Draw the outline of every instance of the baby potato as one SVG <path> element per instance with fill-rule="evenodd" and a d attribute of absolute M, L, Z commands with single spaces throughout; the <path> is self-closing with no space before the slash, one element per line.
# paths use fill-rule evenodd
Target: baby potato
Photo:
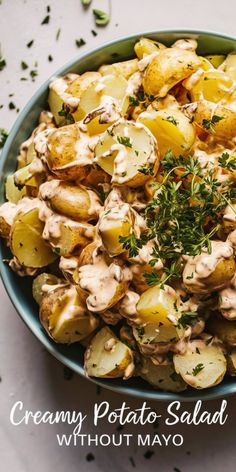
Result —
<path fill-rule="evenodd" d="M 227 374 L 231 376 L 236 376 L 236 348 L 229 353 L 227 355 Z"/>
<path fill-rule="evenodd" d="M 29 211 L 23 212 L 24 211 L 18 213 L 15 218 L 10 233 L 10 246 L 13 254 L 23 266 L 34 268 L 40 268 L 46 266 L 55 260 L 57 256 L 52 250 L 47 242 L 43 238 L 42 236 L 44 225 L 39 219 L 39 210 L 36 208 Z"/>
<path fill-rule="evenodd" d="M 137 304 L 137 312 L 140 319 L 143 323 L 153 323 L 157 322 L 161 325 L 173 326 L 173 321 L 171 318 L 176 318 L 176 325 L 177 323 L 177 314 L 180 300 L 175 290 L 167 285 L 162 289 L 157 285 L 143 292 Z M 169 320 L 168 316 L 170 316 Z"/>
<path fill-rule="evenodd" d="M 185 50 L 181 48 L 174 47 L 170 48 L 161 49 L 157 55 L 153 57 L 145 71 L 143 79 L 143 87 L 146 94 L 158 97 L 165 97 L 170 89 L 175 85 L 189 76 L 201 65 L 201 61 L 193 51 L 189 50 Z"/>
<path fill-rule="evenodd" d="M 129 60 L 115 63 L 102 65 L 99 69 L 99 73 L 103 75 L 101 76 L 108 75 L 121 75 L 126 79 L 127 79 L 133 74 L 138 71 L 138 61 L 136 58 Z"/>
<path fill-rule="evenodd" d="M 236 230 L 236 204 L 232 204 L 230 205 L 229 205 L 225 208 L 223 216 L 223 226 L 224 230 L 227 234 L 231 232 L 232 231 Z M 234 156 L 233 159 L 236 159 Z"/>
<path fill-rule="evenodd" d="M 8 175 L 6 180 L 5 187 L 6 199 L 10 202 L 15 204 L 19 202 L 18 201 L 26 195 L 26 188 L 24 185 L 20 190 L 16 185 L 14 179 L 14 174 L 9 174 L 11 175 Z"/>
<path fill-rule="evenodd" d="M 61 256 L 68 257 L 74 255 L 79 254 L 82 248 L 88 244 L 93 238 L 95 233 L 95 228 L 91 224 L 84 222 L 75 221 L 70 219 L 63 216 L 53 215 L 47 219 L 43 233 L 43 238 L 47 240 L 55 253 Z"/>
<path fill-rule="evenodd" d="M 130 377 L 134 370 L 133 355 L 131 349 L 125 344 L 120 341 L 110 328 L 104 327 L 95 335 L 85 353 L 85 369 L 88 376 L 102 378 L 116 378 L 123 377 L 124 379 Z"/>
<path fill-rule="evenodd" d="M 17 212 L 17 205 L 11 202 L 4 202 L 0 207 L 0 237 L 4 238 L 8 238 L 10 233 L 11 227 L 13 223 L 15 216 Z"/>
<path fill-rule="evenodd" d="M 165 49 L 166 47 L 161 43 L 160 42 L 143 37 L 135 44 L 134 49 L 135 53 L 140 61 L 144 56 L 152 54 L 159 51 L 161 49 Z"/>
<path fill-rule="evenodd" d="M 39 305 L 41 304 L 43 297 L 47 294 L 47 290 L 51 287 L 53 291 L 58 285 L 63 283 L 62 279 L 60 279 L 56 276 L 52 274 L 48 273 L 42 273 L 37 276 L 33 281 L 32 288 L 32 293 L 33 297 L 38 304 Z M 63 282 L 66 283 L 66 281 Z"/>
<path fill-rule="evenodd" d="M 48 292 L 43 298 L 40 307 L 40 320 L 49 336 L 57 343 L 69 344 L 80 341 L 85 338 L 97 328 L 98 322 L 94 315 L 88 313 L 85 306 L 79 296 L 75 287 L 71 286 L 69 287 L 57 288 L 56 290 Z"/>
<path fill-rule="evenodd" d="M 233 139 L 236 134 L 236 115 L 235 110 L 231 109 L 229 105 L 215 104 L 213 102 L 202 100 L 196 103 L 196 109 L 194 113 L 194 120 L 196 124 L 200 127 L 206 132 L 212 135 L 216 138 L 219 138 L 224 140 Z"/>
<path fill-rule="evenodd" d="M 56 212 L 64 215 L 77 221 L 87 221 L 96 220 L 102 207 L 98 196 L 94 191 L 82 186 L 57 180 L 51 180 L 41 185 L 40 190 L 41 198 L 50 203 L 51 208 Z"/>
<path fill-rule="evenodd" d="M 130 187 L 136 187 L 142 185 L 149 180 L 152 175 L 156 175 L 159 165 L 159 155 L 155 139 L 148 129 L 140 123 L 138 124 L 124 120 L 120 120 L 120 122 L 110 127 L 99 140 L 95 148 L 95 162 L 112 177 L 112 183 L 119 185 L 126 185 Z"/>
<path fill-rule="evenodd" d="M 208 70 L 203 73 L 199 78 L 190 91 L 192 101 L 198 101 L 203 99 L 212 102 L 217 103 L 221 100 L 229 98 L 232 91 L 231 89 L 233 84 L 233 81 L 227 74 L 220 70 Z"/>
<path fill-rule="evenodd" d="M 225 61 L 225 65 L 224 69 L 227 75 L 231 77 L 234 82 L 236 79 L 236 53 L 234 52 L 229 54 L 228 54 Z"/>
<path fill-rule="evenodd" d="M 175 354 L 173 359 L 175 371 L 179 374 L 187 384 L 196 389 L 202 389 L 212 387 L 219 384 L 222 380 L 226 372 L 226 359 L 221 348 L 213 344 L 206 345 L 202 340 L 194 340 L 189 343 L 187 352 L 184 354 Z"/>
<path fill-rule="evenodd" d="M 140 376 L 155 388 L 160 390 L 174 392 L 178 393 L 183 391 L 187 389 L 187 384 L 183 380 L 181 376 L 176 373 L 173 364 L 165 365 L 155 365 L 150 358 L 142 357 L 142 365 L 140 371 Z"/>
<path fill-rule="evenodd" d="M 57 78 L 50 83 L 49 87 L 49 91 L 48 102 L 50 110 L 53 115 L 55 122 L 57 126 L 62 126 L 65 122 L 65 117 L 59 113 L 63 110 L 64 101 L 70 97 L 66 92 L 67 86 L 79 76 L 76 74 L 67 74 L 66 76 Z"/>
<path fill-rule="evenodd" d="M 234 260 L 232 247 L 226 242 L 218 241 L 211 241 L 212 249 L 212 253 L 210 254 L 204 251 L 199 255 L 195 256 L 189 256 L 183 272 L 183 282 L 186 289 L 193 293 L 204 293 L 221 289 L 228 285 L 235 273 L 236 267 L 235 260 Z M 220 255 L 220 251 L 222 251 L 222 255 Z"/>
<path fill-rule="evenodd" d="M 222 317 L 219 317 L 213 316 L 208 320 L 207 325 L 207 331 L 216 336 L 222 341 L 226 344 L 233 347 L 236 347 L 236 321 L 230 321 Z"/>
<path fill-rule="evenodd" d="M 86 304 L 89 311 L 94 312 L 103 312 L 116 304 L 125 294 L 127 290 L 129 281 L 131 280 L 132 275 L 128 268 L 120 266 L 116 260 L 111 263 L 107 259 L 106 255 L 102 254 L 97 255 L 93 253 L 93 258 L 92 263 L 84 265 L 79 267 L 78 276 L 78 284 L 87 296 Z"/>
<path fill-rule="evenodd" d="M 126 251 L 123 246 L 119 239 L 121 237 L 127 236 L 130 234 L 134 217 L 130 205 L 126 203 L 112 208 L 103 212 L 100 217 L 98 223 L 98 233 L 102 240 L 103 245 L 111 257 L 112 256 L 118 255 Z"/>
<path fill-rule="evenodd" d="M 89 173 L 82 182 L 84 184 L 83 185 L 94 188 L 94 187 L 99 191 L 101 192 L 102 186 L 101 184 L 108 183 L 109 183 L 111 179 L 109 175 L 97 165 L 93 165 L 90 169 Z"/>
<path fill-rule="evenodd" d="M 75 97 L 80 99 L 83 92 L 94 82 L 100 79 L 101 75 L 99 72 L 89 71 L 90 72 L 86 72 L 81 75 L 77 76 L 68 86 L 65 92 Z"/>
<path fill-rule="evenodd" d="M 165 109 L 158 111 L 146 111 L 140 114 L 137 121 L 142 123 L 150 130 L 157 140 L 159 150 L 162 158 L 168 150 L 171 149 L 175 155 L 184 154 L 188 153 L 195 141 L 196 135 L 195 128 L 185 114 L 181 110 Z"/>
<path fill-rule="evenodd" d="M 73 125 L 64 126 L 52 132 L 48 137 L 46 159 L 50 171 L 60 179 L 65 180 L 78 180 L 80 181 L 86 177 L 90 165 L 92 164 L 93 154 L 89 146 L 89 141 L 88 136 L 80 131 L 77 124 L 71 124 Z"/>

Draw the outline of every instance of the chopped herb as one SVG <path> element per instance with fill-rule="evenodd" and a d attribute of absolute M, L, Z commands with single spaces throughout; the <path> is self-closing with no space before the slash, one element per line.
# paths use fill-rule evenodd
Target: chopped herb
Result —
<path fill-rule="evenodd" d="M 178 121 L 172 116 L 168 116 L 166 119 L 167 121 L 175 125 L 176 127 L 178 125 Z"/>
<path fill-rule="evenodd" d="M 43 25 L 48 24 L 50 20 L 50 15 L 48 15 L 42 20 L 41 25 Z"/>
<path fill-rule="evenodd" d="M 64 379 L 68 381 L 69 381 L 73 378 L 74 374 L 74 373 L 69 367 L 65 366 L 64 367 L 63 373 L 64 375 Z"/>
<path fill-rule="evenodd" d="M 127 147 L 132 148 L 132 144 L 130 140 L 130 137 L 121 136 L 117 136 L 117 139 L 118 143 L 119 143 Z"/>
<path fill-rule="evenodd" d="M 193 312 L 189 311 L 190 312 L 185 311 L 187 312 L 183 312 L 181 316 L 178 320 L 178 327 L 181 328 L 181 327 L 185 329 L 189 327 L 190 326 L 194 326 L 199 316 L 197 312 Z"/>
<path fill-rule="evenodd" d="M 131 234 L 127 236 L 119 236 L 119 242 L 124 246 L 122 247 L 128 251 L 129 251 L 129 256 L 132 257 L 136 257 L 138 254 L 140 249 L 147 243 L 147 239 L 146 235 L 142 235 L 138 238 L 136 237 L 134 233 Z"/>
<path fill-rule="evenodd" d="M 27 81 L 29 79 L 26 77 L 21 77 L 20 80 L 23 81 Z"/>
<path fill-rule="evenodd" d="M 229 155 L 228 152 L 224 152 L 219 158 L 218 160 L 218 164 L 223 168 L 230 170 L 228 171 L 232 171 L 236 170 L 236 156 L 234 155 Z"/>
<path fill-rule="evenodd" d="M 65 122 L 66 124 L 70 124 L 74 123 L 74 121 L 73 117 L 70 112 L 63 108 L 58 112 L 59 117 L 60 116 L 63 116 L 65 118 Z"/>
<path fill-rule="evenodd" d="M 203 118 L 202 125 L 206 130 L 208 130 L 214 131 L 214 125 L 222 120 L 225 117 L 221 117 L 217 115 L 213 115 L 212 117 L 213 118 L 208 120 Z"/>
<path fill-rule="evenodd" d="M 59 38 L 61 33 L 61 29 L 60 28 L 57 30 L 56 36 L 56 40 L 57 42 Z"/>
<path fill-rule="evenodd" d="M 38 71 L 35 69 L 34 69 L 30 71 L 30 76 L 33 82 L 35 79 L 35 77 L 39 76 L 38 75 Z"/>
<path fill-rule="evenodd" d="M 91 30 L 92 35 L 96 37 L 98 33 L 94 30 Z"/>
<path fill-rule="evenodd" d="M 129 459 L 130 462 L 133 467 L 137 467 L 136 466 L 135 462 L 132 456 L 130 456 Z"/>
<path fill-rule="evenodd" d="M 47 12 L 50 13 L 51 9 L 52 8 L 48 5 L 46 8 Z"/>
<path fill-rule="evenodd" d="M 144 458 L 146 459 L 150 459 L 154 454 L 154 451 L 150 450 L 147 450 L 144 454 Z"/>
<path fill-rule="evenodd" d="M 198 347 L 196 349 L 196 353 L 199 354 L 200 354 L 200 351 Z"/>
<path fill-rule="evenodd" d="M 204 368 L 204 365 L 201 363 L 197 364 L 193 369 L 192 374 L 193 376 L 197 376 Z"/>
<path fill-rule="evenodd" d="M 180 277 L 181 273 L 181 267 L 178 261 L 174 261 L 170 266 L 170 267 L 166 266 L 163 268 L 164 276 L 160 276 L 157 271 L 148 272 L 144 272 L 144 276 L 148 284 L 149 285 L 153 286 L 154 285 L 160 285 L 160 288 L 163 288 L 166 282 L 170 279 L 170 280 L 175 279 Z M 154 259 L 150 261 L 150 265 L 151 265 L 157 261 Z M 156 253 L 154 252 L 153 256 Z"/>
<path fill-rule="evenodd" d="M 142 325 L 141 327 L 136 327 L 136 329 L 138 333 L 139 338 L 142 338 L 145 333 L 145 329 Z"/>
<path fill-rule="evenodd" d="M 81 0 L 81 2 L 83 6 L 88 7 L 91 3 L 92 0 Z"/>
<path fill-rule="evenodd" d="M 108 24 L 110 20 L 110 18 L 109 14 L 104 12 L 101 10 L 97 9 L 93 9 L 93 14 L 95 18 L 95 22 L 97 26 L 104 26 Z"/>
<path fill-rule="evenodd" d="M 1 56 L 0 57 L 0 71 L 1 71 L 5 68 L 7 64 L 5 59 Z"/>
<path fill-rule="evenodd" d="M 10 110 L 16 109 L 16 107 L 14 103 L 13 102 L 9 102 L 8 106 Z"/>
<path fill-rule="evenodd" d="M 34 42 L 34 40 L 29 41 L 26 45 L 28 47 L 26 48 L 31 48 Z"/>
<path fill-rule="evenodd" d="M 53 59 L 52 55 L 48 55 L 48 61 L 51 62 L 53 61 Z"/>
<path fill-rule="evenodd" d="M 0 149 L 3 148 L 4 145 L 8 136 L 8 132 L 5 129 L 1 128 L 0 129 Z"/>
<path fill-rule="evenodd" d="M 134 106 L 138 106 L 139 104 L 139 100 L 133 96 L 129 96 L 129 100 L 132 105 Z"/>
<path fill-rule="evenodd" d="M 28 65 L 25 61 L 21 61 L 21 68 L 22 70 L 26 70 L 29 66 Z"/>
<path fill-rule="evenodd" d="M 77 40 L 76 38 L 75 43 L 78 48 L 86 44 L 85 40 L 82 38 L 78 39 Z"/>
<path fill-rule="evenodd" d="M 138 168 L 138 170 L 139 172 L 145 174 L 143 175 L 148 175 L 153 176 L 154 174 L 154 167 L 152 163 L 148 163 Z"/>
<path fill-rule="evenodd" d="M 93 454 L 92 453 L 88 453 L 86 456 L 86 460 L 89 462 L 93 461 L 94 459 L 95 461 L 95 458 Z"/>

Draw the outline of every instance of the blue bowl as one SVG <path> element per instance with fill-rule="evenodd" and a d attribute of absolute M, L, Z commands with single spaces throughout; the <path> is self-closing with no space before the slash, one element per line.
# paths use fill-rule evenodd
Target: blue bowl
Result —
<path fill-rule="evenodd" d="M 102 64 L 133 58 L 133 50 L 135 42 L 142 36 L 158 40 L 168 45 L 181 38 L 194 38 L 198 40 L 198 54 L 226 54 L 236 49 L 236 39 L 222 34 L 198 31 L 175 30 L 177 31 L 144 32 L 110 42 L 75 59 L 64 66 L 56 72 L 56 76 L 65 74 L 69 72 L 81 73 L 88 70 L 95 70 Z M 23 279 L 19 277 L 8 268 L 7 264 L 4 264 L 3 259 L 9 257 L 9 251 L 1 241 L 0 248 L 0 267 L 2 279 L 9 296 L 17 311 L 26 324 L 48 351 L 64 364 L 84 377 L 83 360 L 84 349 L 78 344 L 67 346 L 56 344 L 47 336 L 39 321 L 38 312 L 38 307 L 33 299 L 31 290 L 32 280 L 28 277 Z M 0 203 L 4 202 L 4 184 L 6 176 L 15 170 L 16 158 L 20 144 L 27 139 L 36 125 L 40 112 L 47 107 L 47 100 L 49 79 L 30 100 L 17 119 L 9 135 L 1 155 L 0 172 Z M 195 400 L 199 399 L 207 400 L 222 397 L 236 392 L 236 381 L 232 378 L 227 378 L 219 385 L 213 388 L 200 391 L 191 390 L 178 394 L 154 390 L 149 384 L 138 378 L 125 381 L 118 379 L 107 379 L 91 380 L 103 387 L 118 392 L 148 399 L 172 401 L 177 400 Z"/>

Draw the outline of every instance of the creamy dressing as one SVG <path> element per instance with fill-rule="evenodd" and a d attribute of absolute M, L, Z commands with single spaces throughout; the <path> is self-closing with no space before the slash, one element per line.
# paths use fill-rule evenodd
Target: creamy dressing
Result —
<path fill-rule="evenodd" d="M 236 274 L 235 276 L 232 280 L 229 286 L 219 292 L 219 308 L 222 314 L 226 319 L 231 320 L 235 320 L 236 318 Z"/>
<path fill-rule="evenodd" d="M 150 54 L 144 56 L 140 61 L 139 59 L 138 66 L 139 69 L 142 73 L 145 70 L 152 61 L 153 59 L 159 55 L 159 51 L 157 51 Z"/>
<path fill-rule="evenodd" d="M 180 39 L 176 41 L 170 46 L 173 47 L 171 48 L 176 47 L 180 49 L 194 51 L 197 49 L 197 41 L 194 39 Z"/>
<path fill-rule="evenodd" d="M 126 91 L 126 95 L 127 97 L 131 96 L 135 96 L 138 92 L 142 84 L 142 76 L 140 72 L 135 72 L 128 80 L 127 88 Z"/>

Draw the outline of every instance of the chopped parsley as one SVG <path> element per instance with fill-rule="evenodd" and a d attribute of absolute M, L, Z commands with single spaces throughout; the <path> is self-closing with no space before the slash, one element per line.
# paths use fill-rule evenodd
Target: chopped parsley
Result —
<path fill-rule="evenodd" d="M 48 15 L 42 20 L 41 25 L 43 25 L 48 24 L 50 21 L 50 15 Z"/>
<path fill-rule="evenodd" d="M 34 43 L 34 40 L 29 41 L 26 45 L 28 47 L 26 48 L 31 48 Z"/>
<path fill-rule="evenodd" d="M 92 0 L 81 0 L 82 5 L 86 7 L 90 5 Z"/>
<path fill-rule="evenodd" d="M 76 46 L 79 48 L 87 43 L 86 42 L 83 38 L 79 38 L 81 39 L 76 39 L 75 42 Z"/>
<path fill-rule="evenodd" d="M 48 61 L 51 62 L 53 61 L 53 59 L 52 55 L 48 55 Z"/>
<path fill-rule="evenodd" d="M 140 339 L 144 336 L 145 332 L 145 330 L 144 326 L 137 326 L 136 328 L 138 335 Z"/>
<path fill-rule="evenodd" d="M 117 136 L 117 139 L 118 143 L 119 143 L 127 147 L 132 148 L 132 144 L 130 140 L 130 137 L 121 136 Z"/>
<path fill-rule="evenodd" d="M 94 30 L 92 28 L 91 32 L 94 37 L 96 37 L 98 33 Z"/>
<path fill-rule="evenodd" d="M 63 117 L 65 118 L 65 122 L 66 124 L 70 124 L 74 123 L 74 121 L 73 117 L 70 112 L 63 107 L 58 113 L 58 115 Z"/>
<path fill-rule="evenodd" d="M 16 104 L 15 106 L 14 102 L 10 101 L 12 102 L 9 102 L 8 106 L 10 110 L 16 109 Z"/>
<path fill-rule="evenodd" d="M 60 28 L 57 30 L 56 37 L 56 41 L 58 41 L 61 33 L 61 29 Z"/>
<path fill-rule="evenodd" d="M 178 121 L 172 116 L 167 116 L 169 117 L 165 118 L 165 120 L 175 125 L 176 127 L 178 125 Z"/>
<path fill-rule="evenodd" d="M 189 326 L 193 326 L 196 322 L 199 316 L 197 312 L 185 311 L 187 312 L 183 312 L 181 316 L 178 320 L 178 327 L 181 328 L 181 327 L 185 329 L 189 327 Z"/>
<path fill-rule="evenodd" d="M 221 121 L 224 117 L 221 117 L 217 115 L 213 115 L 211 119 L 207 120 L 208 119 L 203 119 L 202 124 L 203 127 L 207 130 L 215 131 L 214 130 L 214 125 Z"/>
<path fill-rule="evenodd" d="M 25 61 L 21 61 L 21 69 L 24 70 L 28 69 L 29 66 L 28 65 Z"/>
<path fill-rule="evenodd" d="M 218 162 L 219 166 L 226 169 L 230 171 L 232 171 L 236 170 L 236 156 L 234 155 L 229 155 L 228 152 L 225 152 L 219 157 Z"/>
<path fill-rule="evenodd" d="M 204 367 L 203 363 L 200 363 L 198 364 L 193 368 L 192 373 L 193 376 L 197 376 L 204 368 Z"/>
<path fill-rule="evenodd" d="M 35 69 L 34 69 L 30 71 L 30 76 L 33 82 L 34 80 L 35 82 L 35 77 L 39 76 L 38 75 L 38 71 Z"/>
<path fill-rule="evenodd" d="M 119 242 L 124 246 L 122 247 L 128 251 L 129 251 L 129 256 L 132 257 L 136 257 L 138 254 L 140 249 L 146 244 L 148 239 L 146 235 L 141 235 L 138 239 L 134 233 L 133 233 L 127 236 L 119 236 Z"/>
<path fill-rule="evenodd" d="M 5 59 L 1 56 L 0 57 L 0 71 L 1 71 L 5 68 L 7 64 Z"/>
<path fill-rule="evenodd" d="M 110 15 L 107 13 L 99 9 L 93 9 L 93 13 L 95 20 L 96 25 L 99 26 L 104 26 L 108 24 L 110 20 Z"/>
<path fill-rule="evenodd" d="M 144 165 L 139 167 L 138 170 L 139 172 L 145 174 L 143 175 L 148 175 L 153 176 L 154 174 L 154 168 L 153 164 L 148 163 Z"/>
<path fill-rule="evenodd" d="M 8 133 L 4 128 L 0 128 L 0 149 L 3 148 L 4 145 L 8 136 Z"/>

